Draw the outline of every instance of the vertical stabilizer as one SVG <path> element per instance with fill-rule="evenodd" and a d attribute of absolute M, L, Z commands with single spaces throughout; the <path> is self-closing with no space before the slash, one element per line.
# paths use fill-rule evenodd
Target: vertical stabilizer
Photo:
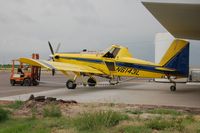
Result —
<path fill-rule="evenodd" d="M 175 39 L 170 46 L 164 55 L 159 64 L 164 67 L 174 69 L 176 70 L 176 74 L 184 76 L 188 76 L 189 70 L 189 42 L 185 40 L 177 39 Z"/>

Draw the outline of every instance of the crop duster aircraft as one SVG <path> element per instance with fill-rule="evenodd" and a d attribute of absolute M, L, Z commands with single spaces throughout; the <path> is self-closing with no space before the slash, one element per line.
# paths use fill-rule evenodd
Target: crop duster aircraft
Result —
<path fill-rule="evenodd" d="M 20 58 L 19 60 L 24 63 L 29 64 L 33 66 L 38 66 L 52 70 L 53 74 L 57 70 L 68 76 L 72 71 L 74 74 L 73 78 L 68 80 L 66 83 L 66 87 L 69 89 L 75 89 L 77 85 L 76 81 L 78 77 L 79 78 L 83 79 L 83 76 L 88 76 L 87 85 L 90 86 L 96 86 L 97 82 L 94 76 L 104 77 L 110 79 L 110 84 L 117 84 L 120 77 L 126 77 L 149 78 L 167 78 L 174 84 L 170 88 L 171 92 L 176 90 L 176 83 L 174 82 L 172 77 L 180 78 L 183 77 L 187 77 L 189 72 L 189 42 L 185 40 L 175 39 L 169 48 L 164 55 L 159 64 L 155 64 L 155 63 L 139 59 L 133 58 L 132 54 L 128 51 L 128 48 L 118 45 L 112 45 L 108 50 L 103 53 L 91 53 L 87 52 L 73 53 L 62 53 L 54 52 L 54 51 L 49 41 L 49 45 L 52 55 L 49 56 L 53 59 L 51 61 L 41 60 L 36 60 L 29 58 Z M 83 80 L 81 81 L 85 84 Z"/>

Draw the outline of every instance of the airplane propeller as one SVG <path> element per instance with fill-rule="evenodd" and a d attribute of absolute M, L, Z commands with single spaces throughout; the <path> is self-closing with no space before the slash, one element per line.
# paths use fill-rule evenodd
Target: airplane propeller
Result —
<path fill-rule="evenodd" d="M 56 52 L 57 54 L 61 45 L 61 43 L 58 44 L 55 52 L 54 51 L 54 50 L 49 40 L 48 42 L 51 53 L 51 55 L 49 55 L 50 59 L 48 59 L 54 61 L 54 58 L 60 58 L 57 56 L 54 57 L 54 55 Z"/>
<path fill-rule="evenodd" d="M 51 55 L 49 55 L 50 59 L 48 60 L 56 61 L 53 59 L 55 58 L 58 59 L 59 57 L 60 56 L 56 56 L 54 57 L 54 56 L 55 53 L 59 53 L 58 52 L 61 44 L 60 43 L 58 44 L 56 50 L 54 54 L 54 52 L 53 48 L 50 42 L 49 40 L 48 42 L 51 53 Z M 52 69 L 52 74 L 54 77 L 55 73 L 55 69 Z"/>

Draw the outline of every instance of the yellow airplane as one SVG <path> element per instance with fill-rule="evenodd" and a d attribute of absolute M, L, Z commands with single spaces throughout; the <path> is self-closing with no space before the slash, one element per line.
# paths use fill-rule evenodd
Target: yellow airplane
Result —
<path fill-rule="evenodd" d="M 164 55 L 159 64 L 156 64 L 152 62 L 147 61 L 134 58 L 130 52 L 129 54 L 128 48 L 118 45 L 113 45 L 106 51 L 102 53 L 90 53 L 85 50 L 79 53 L 60 53 L 54 52 L 49 41 L 49 45 L 52 55 L 51 54 L 52 61 L 40 60 L 36 60 L 29 58 L 20 58 L 19 61 L 23 63 L 29 64 L 33 66 L 38 66 L 52 70 L 53 74 L 57 70 L 62 72 L 64 74 L 69 76 L 71 72 L 74 73 L 74 77 L 66 82 L 66 87 L 69 89 L 75 89 L 77 85 L 76 81 L 78 77 L 79 78 L 83 79 L 83 76 L 88 76 L 87 85 L 82 79 L 83 85 L 94 86 L 98 83 L 94 77 L 94 76 L 98 76 L 110 79 L 110 84 L 115 84 L 119 83 L 119 77 L 127 77 L 150 78 L 167 78 L 174 84 L 170 88 L 171 92 L 176 90 L 176 83 L 172 79 L 172 77 L 180 78 L 181 77 L 187 77 L 189 72 L 189 42 L 185 40 L 175 39 L 167 51 Z"/>

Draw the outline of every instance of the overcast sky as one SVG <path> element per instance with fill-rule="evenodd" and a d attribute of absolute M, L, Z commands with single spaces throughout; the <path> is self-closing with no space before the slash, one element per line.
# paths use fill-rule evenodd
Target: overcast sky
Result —
<path fill-rule="evenodd" d="M 51 41 L 55 48 L 59 42 L 61 43 L 60 52 L 80 51 L 85 48 L 89 50 L 102 50 L 108 47 L 112 44 L 120 44 L 128 47 L 135 57 L 152 61 L 154 61 L 154 42 L 155 34 L 159 32 L 167 32 L 141 3 L 139 0 L 0 0 L 0 63 L 9 63 L 10 59 L 21 57 L 30 57 L 33 52 L 39 53 L 43 59 L 47 59 L 50 52 L 47 41 Z M 200 65 L 200 62 L 196 61 L 200 56 L 200 45 L 199 41 L 192 41 L 191 53 L 192 51 L 191 60 L 191 64 L 196 65 Z"/>

